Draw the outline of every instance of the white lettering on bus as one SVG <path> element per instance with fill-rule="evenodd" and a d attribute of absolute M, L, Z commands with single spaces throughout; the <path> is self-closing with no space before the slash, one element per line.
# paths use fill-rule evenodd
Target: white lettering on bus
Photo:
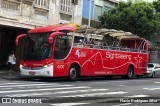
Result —
<path fill-rule="evenodd" d="M 113 59 L 120 59 L 131 60 L 131 55 L 128 55 L 115 53 L 106 52 L 106 58 Z"/>
<path fill-rule="evenodd" d="M 109 75 L 113 73 L 111 71 L 105 72 L 107 71 L 95 71 L 94 74 L 106 74 L 107 75 L 108 74 Z"/>
<path fill-rule="evenodd" d="M 60 69 L 64 69 L 64 65 L 57 65 L 57 68 Z"/>
<path fill-rule="evenodd" d="M 86 53 L 84 52 L 83 51 L 80 55 L 80 57 L 86 57 Z"/>

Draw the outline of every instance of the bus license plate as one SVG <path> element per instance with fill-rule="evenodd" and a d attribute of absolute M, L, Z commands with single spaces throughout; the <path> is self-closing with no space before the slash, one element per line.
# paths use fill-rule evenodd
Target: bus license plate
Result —
<path fill-rule="evenodd" d="M 35 75 L 35 72 L 31 71 L 28 73 L 31 75 Z"/>

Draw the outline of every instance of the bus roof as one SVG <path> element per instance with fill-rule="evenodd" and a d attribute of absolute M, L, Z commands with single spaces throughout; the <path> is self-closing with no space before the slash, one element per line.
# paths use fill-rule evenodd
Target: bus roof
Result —
<path fill-rule="evenodd" d="M 50 32 L 57 31 L 58 29 L 58 31 L 62 30 L 69 31 L 75 31 L 77 29 L 78 25 L 76 24 L 56 24 L 58 25 L 48 26 L 42 27 L 29 30 L 28 33 L 37 33 Z"/>
<path fill-rule="evenodd" d="M 126 32 L 121 30 L 110 29 L 104 28 L 99 29 L 86 26 L 88 25 L 83 25 L 79 26 L 76 24 L 57 24 L 57 25 L 42 27 L 29 30 L 28 33 L 37 33 L 50 32 L 57 31 L 57 32 L 61 31 L 66 32 L 64 31 L 69 32 L 73 32 L 75 31 L 77 33 L 81 33 L 88 34 L 86 33 L 94 34 L 98 36 L 98 35 L 101 36 L 109 36 L 119 39 L 119 40 L 124 39 L 141 39 L 140 37 L 135 35 L 130 32 Z"/>

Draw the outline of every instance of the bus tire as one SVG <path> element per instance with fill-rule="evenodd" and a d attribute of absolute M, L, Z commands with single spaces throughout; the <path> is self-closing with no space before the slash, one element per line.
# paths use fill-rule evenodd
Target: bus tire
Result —
<path fill-rule="evenodd" d="M 78 68 L 74 65 L 72 65 L 69 70 L 68 79 L 71 81 L 75 81 L 78 77 Z"/>
<path fill-rule="evenodd" d="M 127 72 L 127 76 L 125 76 L 129 79 L 133 77 L 134 75 L 134 68 L 131 66 L 129 66 Z"/>

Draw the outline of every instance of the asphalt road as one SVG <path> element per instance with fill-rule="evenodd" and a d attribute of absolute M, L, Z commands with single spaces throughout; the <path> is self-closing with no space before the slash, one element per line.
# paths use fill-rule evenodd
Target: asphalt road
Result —
<path fill-rule="evenodd" d="M 4 103 L 0 103 L 0 106 L 55 106 L 160 106 L 160 78 L 153 78 L 155 79 L 150 78 L 128 79 L 114 78 L 110 79 L 94 78 L 89 78 L 79 79 L 78 81 L 70 82 L 72 81 L 67 81 L 64 79 L 33 79 L 11 78 L 13 79 L 7 78 L 2 78 L 4 77 L 0 78 L 0 98 L 1 96 L 0 101 Z"/>

